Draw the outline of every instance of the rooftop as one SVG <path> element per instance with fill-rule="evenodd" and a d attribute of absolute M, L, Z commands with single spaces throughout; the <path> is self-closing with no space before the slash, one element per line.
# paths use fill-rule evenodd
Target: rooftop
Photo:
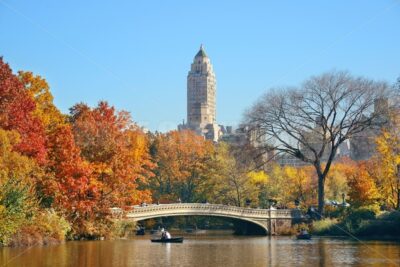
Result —
<path fill-rule="evenodd" d="M 195 57 L 197 58 L 198 57 L 207 57 L 207 53 L 206 55 L 204 48 L 203 49 L 203 45 L 201 45 L 200 48 L 199 52 L 197 53 Z"/>

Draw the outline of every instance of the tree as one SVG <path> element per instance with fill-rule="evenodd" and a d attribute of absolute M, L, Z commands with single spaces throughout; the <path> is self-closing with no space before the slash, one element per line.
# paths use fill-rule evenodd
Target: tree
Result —
<path fill-rule="evenodd" d="M 0 58 L 0 128 L 7 130 L 16 130 L 19 134 L 21 138 L 19 143 L 15 145 L 15 149 L 27 156 L 35 158 L 40 164 L 44 164 L 46 160 L 45 135 L 43 124 L 39 119 L 34 117 L 33 113 L 35 109 L 35 103 L 31 98 L 21 82 L 16 75 L 13 74 L 8 64 L 4 63 L 2 58 Z"/>
<path fill-rule="evenodd" d="M 65 116 L 61 114 L 61 113 L 53 103 L 53 97 L 50 91 L 49 86 L 45 79 L 39 76 L 35 76 L 32 72 L 18 71 L 18 77 L 21 82 L 31 98 L 35 101 L 35 109 L 33 112 L 33 116 L 41 120 L 47 131 L 52 131 L 50 130 L 60 124 L 65 124 L 66 120 Z"/>
<path fill-rule="evenodd" d="M 281 196 L 284 205 L 289 207 L 293 207 L 296 201 L 299 201 L 299 205 L 305 207 L 312 204 L 314 199 L 313 195 L 315 187 L 313 181 L 315 177 L 310 166 L 297 167 L 285 166 L 282 171 L 284 176 L 284 185 L 282 185 L 282 189 Z"/>
<path fill-rule="evenodd" d="M 267 93 L 245 114 L 246 122 L 251 130 L 255 130 L 260 140 L 266 139 L 265 150 L 273 150 L 279 153 L 285 153 L 313 165 L 318 177 L 318 212 L 322 216 L 324 210 L 325 182 L 339 146 L 347 139 L 382 122 L 376 119 L 381 115 L 377 112 L 373 112 L 374 102 L 378 99 L 386 98 L 388 90 L 386 84 L 372 81 L 361 77 L 354 77 L 344 72 L 333 72 L 314 77 L 305 82 L 300 88 L 289 88 Z"/>
<path fill-rule="evenodd" d="M 172 131 L 165 134 L 158 134 L 154 139 L 152 147 L 153 157 L 157 165 L 155 172 L 155 176 L 152 180 L 151 184 L 156 198 L 165 198 L 172 202 L 178 199 L 185 202 L 201 201 L 203 197 L 199 194 L 201 185 L 207 178 L 211 168 L 211 157 L 213 154 L 213 146 L 211 142 L 206 140 L 202 137 L 189 130 L 183 131 Z"/>
<path fill-rule="evenodd" d="M 228 205 L 243 206 L 249 203 L 253 206 L 258 206 L 265 198 L 263 198 L 262 193 L 265 188 L 267 177 L 263 171 L 249 171 L 249 169 L 242 164 L 239 164 L 233 154 L 232 147 L 226 143 L 220 141 L 214 148 L 214 152 L 210 154 L 210 158 L 207 162 L 206 168 L 203 171 L 203 178 L 201 183 L 197 190 L 208 200 L 213 203 Z"/>
<path fill-rule="evenodd" d="M 332 166 L 328 176 L 327 181 L 325 188 L 326 192 L 326 195 L 330 200 L 343 201 L 342 194 L 346 195 L 348 191 L 348 187 L 346 175 L 345 175 L 349 168 L 357 168 L 355 163 L 349 159 L 343 159 L 336 162 Z"/>
<path fill-rule="evenodd" d="M 255 192 L 256 193 L 255 198 L 256 196 L 255 202 L 253 199 L 254 206 L 262 208 L 269 208 L 270 202 L 269 204 L 267 189 L 270 178 L 263 170 L 259 170 L 261 171 L 251 171 L 247 174 L 249 181 L 254 193 L 248 195 L 252 196 Z"/>
<path fill-rule="evenodd" d="M 351 168 L 347 168 L 345 174 L 347 178 L 349 189 L 348 195 L 352 204 L 357 207 L 364 206 L 368 206 L 377 203 L 377 201 L 380 197 L 378 191 L 376 187 L 373 179 L 367 170 L 366 163 L 361 163 Z"/>
<path fill-rule="evenodd" d="M 269 204 L 274 204 L 285 205 L 288 192 L 289 192 L 288 187 L 287 187 L 289 183 L 286 176 L 285 172 L 281 166 L 277 164 L 272 164 L 268 166 L 267 173 L 270 178 L 268 181 L 267 186 L 267 196 L 268 198 L 272 203 Z"/>
<path fill-rule="evenodd" d="M 390 122 L 388 125 L 376 139 L 377 147 L 377 154 L 372 161 L 374 167 L 371 171 L 377 182 L 378 188 L 382 195 L 386 206 L 397 209 L 400 209 L 400 139 L 400 116 L 399 109 L 393 109 L 390 113 Z"/>
<path fill-rule="evenodd" d="M 53 130 L 49 135 L 49 161 L 47 165 L 48 174 L 54 174 L 54 179 L 49 175 L 48 179 L 43 181 L 45 193 L 53 197 L 54 201 L 54 207 L 61 211 L 72 224 L 76 233 L 85 232 L 84 225 L 85 221 L 92 221 L 102 212 L 105 207 L 98 205 L 99 197 L 97 183 L 91 176 L 92 175 L 90 165 L 81 158 L 79 148 L 76 146 L 70 125 L 61 125 Z"/>
<path fill-rule="evenodd" d="M 84 104 L 78 104 L 71 108 L 71 121 L 75 141 L 81 152 L 82 158 L 90 163 L 93 171 L 92 175 L 96 178 L 100 196 L 98 205 L 105 207 L 131 205 L 151 200 L 151 196 L 149 191 L 140 186 L 146 184 L 151 176 L 154 165 L 150 158 L 148 141 L 147 137 L 143 132 L 131 119 L 129 113 L 122 111 L 117 112 L 114 107 L 109 106 L 107 102 L 100 102 L 97 107 L 91 108 Z"/>
<path fill-rule="evenodd" d="M 13 150 L 13 147 L 20 142 L 19 134 L 15 131 L 6 131 L 0 128 L 0 222 L 0 244 L 7 244 L 12 236 L 25 224 L 30 220 L 37 208 L 37 202 L 34 189 L 34 181 L 42 174 L 35 161 Z"/>

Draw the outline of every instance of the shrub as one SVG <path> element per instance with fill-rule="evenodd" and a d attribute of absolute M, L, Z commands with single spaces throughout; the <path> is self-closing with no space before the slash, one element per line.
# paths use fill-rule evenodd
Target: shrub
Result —
<path fill-rule="evenodd" d="M 25 224 L 31 219 L 37 210 L 38 205 L 31 186 L 24 184 L 20 179 L 11 178 L 6 180 L 3 184 L 0 184 L 0 221 L 4 223 L 0 223 L 0 244 L 8 245 L 12 236 Z"/>
<path fill-rule="evenodd" d="M 394 222 L 400 223 L 400 211 L 394 211 L 390 212 L 386 212 L 381 214 L 378 218 L 378 219 L 383 220 L 396 221 Z"/>
<path fill-rule="evenodd" d="M 316 221 L 314 221 L 312 225 L 312 233 L 320 235 L 333 235 L 337 233 L 337 231 L 336 226 L 338 222 L 336 219 L 327 218 L 322 220 Z"/>
<path fill-rule="evenodd" d="M 356 235 L 365 236 L 384 236 L 392 238 L 400 238 L 400 212 L 396 211 L 392 212 L 383 214 L 377 217 L 377 219 L 361 223 L 359 228 Z"/>
<path fill-rule="evenodd" d="M 35 223 L 39 230 L 44 236 L 48 236 L 60 241 L 65 240 L 66 235 L 71 229 L 70 225 L 64 218 L 60 216 L 53 210 L 46 210 L 39 213 L 39 216 L 36 216 Z"/>
<path fill-rule="evenodd" d="M 113 224 L 112 231 L 113 236 L 118 237 L 127 237 L 127 236 L 136 232 L 136 222 L 128 221 L 118 221 Z"/>
<path fill-rule="evenodd" d="M 339 218 L 343 217 L 346 212 L 346 208 L 341 206 L 335 207 L 330 206 L 326 206 L 325 215 L 326 217 L 335 218 Z"/>
<path fill-rule="evenodd" d="M 341 224 L 343 228 L 343 229 L 352 234 L 357 234 L 360 230 L 361 228 L 365 228 L 368 223 L 376 218 L 377 209 L 374 205 L 369 207 L 364 207 L 353 209 L 349 209 L 343 220 Z"/>
<path fill-rule="evenodd" d="M 363 220 L 371 220 L 376 218 L 377 211 L 372 207 L 363 207 L 361 208 L 353 209 L 349 209 L 348 214 L 347 212 L 346 220 L 349 220 L 355 222 Z"/>
<path fill-rule="evenodd" d="M 44 245 L 58 243 L 64 241 L 67 234 L 71 228 L 68 222 L 64 218 L 60 216 L 52 210 L 44 210 L 39 212 L 33 217 L 31 221 L 22 226 L 12 237 L 9 243 L 10 246 L 23 246 L 40 245 Z"/>
<path fill-rule="evenodd" d="M 109 217 L 100 215 L 95 218 L 84 219 L 78 220 L 72 225 L 72 229 L 68 239 L 79 240 L 94 240 L 106 238 L 112 238 L 112 229 L 114 222 Z"/>

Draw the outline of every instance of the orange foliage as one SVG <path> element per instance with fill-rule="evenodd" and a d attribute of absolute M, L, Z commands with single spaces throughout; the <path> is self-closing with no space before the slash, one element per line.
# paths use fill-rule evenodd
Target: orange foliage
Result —
<path fill-rule="evenodd" d="M 49 170 L 55 174 L 55 180 L 47 181 L 47 193 L 54 196 L 56 206 L 65 212 L 69 218 L 73 220 L 81 219 L 87 219 L 93 211 L 98 199 L 98 191 L 96 185 L 91 179 L 91 171 L 90 166 L 84 162 L 80 156 L 80 150 L 75 144 L 70 126 L 67 125 L 59 127 L 53 131 L 49 137 L 49 162 L 48 166 Z"/>
<path fill-rule="evenodd" d="M 211 142 L 206 140 L 202 137 L 189 130 L 183 131 L 173 131 L 156 136 L 155 145 L 156 154 L 154 155 L 157 165 L 155 181 L 160 196 L 167 195 L 176 199 L 181 198 L 182 201 L 194 201 L 196 189 L 201 182 L 205 180 L 205 176 L 208 168 L 207 165 L 213 152 L 213 146 Z"/>
<path fill-rule="evenodd" d="M 354 168 L 347 168 L 345 172 L 348 181 L 349 191 L 348 193 L 351 203 L 356 206 L 362 206 L 374 204 L 379 198 L 379 194 L 373 179 L 368 172 L 367 168 L 366 163 L 360 163 Z"/>
<path fill-rule="evenodd" d="M 151 198 L 150 191 L 138 188 L 147 183 L 147 179 L 153 175 L 151 171 L 154 166 L 151 160 L 148 150 L 148 140 L 146 135 L 131 120 L 129 113 L 123 111 L 117 112 L 105 102 L 100 102 L 96 108 L 91 109 L 86 104 L 80 104 L 76 105 L 71 109 L 73 133 L 77 144 L 81 150 L 82 157 L 89 162 L 93 169 L 93 176 L 96 181 L 100 196 L 98 204 L 105 207 L 130 205 L 139 203 L 145 201 L 150 201 Z"/>

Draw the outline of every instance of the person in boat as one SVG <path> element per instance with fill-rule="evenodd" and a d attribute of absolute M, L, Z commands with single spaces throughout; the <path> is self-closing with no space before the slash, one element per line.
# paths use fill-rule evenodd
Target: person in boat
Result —
<path fill-rule="evenodd" d="M 165 231 L 165 238 L 167 239 L 171 239 L 171 234 L 167 231 Z"/>
<path fill-rule="evenodd" d="M 166 239 L 166 232 L 164 228 L 161 228 L 161 239 Z"/>
<path fill-rule="evenodd" d="M 300 232 L 300 235 L 308 235 L 309 234 L 307 230 L 304 228 L 302 228 Z"/>
<path fill-rule="evenodd" d="M 161 230 L 161 239 L 171 239 L 171 234 L 163 228 Z"/>

